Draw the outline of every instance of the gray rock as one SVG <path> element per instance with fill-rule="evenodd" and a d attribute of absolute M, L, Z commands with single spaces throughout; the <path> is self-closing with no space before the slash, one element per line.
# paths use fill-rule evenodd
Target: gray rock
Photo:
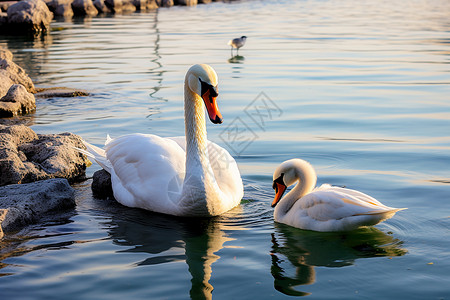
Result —
<path fill-rule="evenodd" d="M 4 60 L 4 59 L 13 61 L 13 56 L 12 52 L 6 49 L 0 47 L 0 59 Z"/>
<path fill-rule="evenodd" d="M 128 12 L 132 12 L 136 10 L 136 7 L 132 4 L 131 0 L 105 0 L 105 5 L 114 13 Z"/>
<path fill-rule="evenodd" d="M 110 11 L 115 13 L 123 11 L 122 10 L 122 0 L 105 0 L 104 2 L 107 7 Z"/>
<path fill-rule="evenodd" d="M 8 91 L 9 89 L 14 83 L 10 78 L 6 71 L 0 69 L 0 98 L 4 96 Z"/>
<path fill-rule="evenodd" d="M 18 126 L 4 126 L 0 125 L 0 146 L 2 141 L 7 141 L 16 145 L 31 142 L 39 138 L 37 134 L 30 128 L 26 126 L 22 125 Z M 2 153 L 0 150 L 0 157 L 2 157 Z"/>
<path fill-rule="evenodd" d="M 97 9 L 99 13 L 108 13 L 112 11 L 106 6 L 105 1 L 106 0 L 94 0 L 93 3 L 94 5 Z"/>
<path fill-rule="evenodd" d="M 73 0 L 51 0 L 47 2 L 46 3 L 49 8 L 51 12 L 52 11 L 55 17 L 60 17 L 69 18 L 73 16 L 74 15 L 71 4 L 72 4 Z"/>
<path fill-rule="evenodd" d="M 175 0 L 175 4 L 178 5 L 190 6 L 194 6 L 197 5 L 198 1 L 196 0 Z"/>
<path fill-rule="evenodd" d="M 122 5 L 122 11 L 127 13 L 134 12 L 137 10 L 136 6 L 131 2 L 134 0 L 122 0 L 123 4 Z M 147 6 L 148 4 L 148 0 L 146 4 Z M 142 8 L 145 9 L 146 9 L 146 7 Z"/>
<path fill-rule="evenodd" d="M 170 7 L 174 5 L 174 1 L 172 0 L 156 0 L 156 3 L 158 7 Z"/>
<path fill-rule="evenodd" d="M 146 7 L 147 10 L 154 10 L 158 8 L 158 6 L 156 2 L 156 0 L 148 0 Z"/>
<path fill-rule="evenodd" d="M 6 12 L 10 6 L 17 3 L 19 1 L 2 1 L 4 0 L 0 1 L 0 7 L 1 11 Z"/>
<path fill-rule="evenodd" d="M 115 13 L 129 13 L 137 11 L 144 10 L 153 9 L 153 8 L 148 0 L 95 0 L 96 6 L 101 6 L 104 12 Z M 154 9 L 157 9 L 156 3 Z"/>
<path fill-rule="evenodd" d="M 12 53 L 5 49 L 0 50 L 0 72 L 2 77 L 8 76 L 12 82 L 16 84 L 21 84 L 26 88 L 28 92 L 33 93 L 37 92 L 31 79 L 24 70 L 24 69 L 19 66 L 12 61 Z"/>
<path fill-rule="evenodd" d="M 158 8 L 158 6 L 155 0 L 131 0 L 131 3 L 135 6 L 136 10 L 141 11 L 149 10 L 153 10 Z"/>
<path fill-rule="evenodd" d="M 50 26 L 50 23 L 53 17 L 53 15 L 48 8 L 44 1 L 40 0 L 23 0 L 14 4 L 9 7 L 7 12 L 8 18 L 7 25 L 9 33 L 26 33 L 28 32 L 35 33 L 48 30 Z"/>
<path fill-rule="evenodd" d="M 47 213 L 51 211 L 61 211 L 75 206 L 75 192 L 66 179 L 57 178 L 59 179 L 52 179 L 25 184 L 17 184 L 0 187 L 0 238 L 3 238 L 3 231 L 11 231 L 16 230 L 26 225 L 35 223 Z"/>
<path fill-rule="evenodd" d="M 98 13 L 98 11 L 91 0 L 74 0 L 71 5 L 73 10 L 73 14 L 80 16 L 96 16 Z"/>
<path fill-rule="evenodd" d="M 65 4 L 58 5 L 55 10 L 54 13 L 55 16 L 60 17 L 67 18 L 71 18 L 74 14 L 71 4 L 72 3 L 63 3 Z"/>
<path fill-rule="evenodd" d="M 55 8 L 51 5 L 53 5 L 52 2 L 53 4 L 53 0 L 43 0 L 44 2 L 52 13 L 54 9 Z"/>
<path fill-rule="evenodd" d="M 71 97 L 88 96 L 89 94 L 87 91 L 63 87 L 54 87 L 52 88 L 41 88 L 37 89 L 37 94 L 36 92 L 35 97 L 43 98 L 64 97 Z"/>
<path fill-rule="evenodd" d="M 65 178 L 72 182 L 78 181 L 84 179 L 86 167 L 91 164 L 85 155 L 79 153 L 74 147 L 83 148 L 82 140 L 79 136 L 69 133 L 38 135 L 29 128 L 23 125 L 16 125 L 10 126 L 0 125 L 0 186 L 19 183 L 24 183 L 53 178 Z"/>
<path fill-rule="evenodd" d="M 23 85 L 17 84 L 13 84 L 10 88 L 5 96 L 0 99 L 0 117 L 11 117 L 24 114 L 28 114 L 36 109 L 35 98 L 33 94 L 29 93 Z"/>
<path fill-rule="evenodd" d="M 146 10 L 147 8 L 148 0 L 132 0 L 131 3 L 135 6 L 137 11 Z"/>
<path fill-rule="evenodd" d="M 106 198 L 114 199 L 110 174 L 106 171 L 102 169 L 103 170 L 96 171 L 93 175 L 93 181 L 91 187 L 93 194 L 96 198 L 103 199 L 108 199 Z"/>

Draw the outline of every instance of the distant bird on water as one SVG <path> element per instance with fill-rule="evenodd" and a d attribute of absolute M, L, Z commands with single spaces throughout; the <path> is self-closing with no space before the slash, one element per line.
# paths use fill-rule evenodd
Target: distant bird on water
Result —
<path fill-rule="evenodd" d="M 233 51 L 233 48 L 236 48 L 238 53 L 239 48 L 243 47 L 245 44 L 247 38 L 246 36 L 242 36 L 239 38 L 235 38 L 229 41 L 228 44 L 229 45 L 231 46 L 231 51 Z"/>

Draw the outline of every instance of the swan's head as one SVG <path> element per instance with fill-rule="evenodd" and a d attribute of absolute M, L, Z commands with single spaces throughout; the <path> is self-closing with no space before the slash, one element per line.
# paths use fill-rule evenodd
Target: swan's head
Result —
<path fill-rule="evenodd" d="M 186 75 L 187 79 L 187 83 L 190 90 L 200 96 L 203 100 L 207 110 L 210 120 L 215 124 L 219 124 L 223 122 L 222 116 L 217 105 L 216 97 L 218 96 L 218 92 L 217 88 L 218 82 L 218 78 L 216 73 L 213 68 L 208 65 L 204 64 L 198 64 L 191 67 Z"/>
<path fill-rule="evenodd" d="M 286 161 L 280 164 L 276 169 L 273 175 L 273 188 L 275 191 L 275 197 L 272 203 L 272 207 L 275 207 L 282 197 L 288 186 L 292 185 L 300 179 L 298 178 L 304 177 L 306 171 L 308 175 L 316 177 L 315 172 L 312 166 L 307 162 L 301 159 L 294 158 Z M 300 172 L 304 174 L 300 177 Z M 313 184 L 315 186 L 315 179 Z"/>

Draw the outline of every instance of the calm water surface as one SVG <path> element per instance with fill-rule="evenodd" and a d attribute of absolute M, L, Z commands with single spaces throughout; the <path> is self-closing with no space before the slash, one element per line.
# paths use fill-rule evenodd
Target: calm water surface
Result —
<path fill-rule="evenodd" d="M 92 93 L 90 97 L 37 99 L 37 112 L 23 119 L 38 133 L 74 132 L 100 147 L 109 133 L 112 137 L 135 132 L 149 132 L 164 136 L 183 135 L 183 81 L 186 70 L 194 63 L 210 63 L 219 74 L 219 103 L 225 122 L 221 126 L 208 124 L 208 137 L 229 150 L 237 159 L 245 185 L 245 195 L 240 206 L 218 218 L 196 220 L 175 218 L 123 207 L 111 201 L 94 199 L 90 190 L 90 180 L 77 185 L 77 207 L 63 215 L 53 216 L 6 238 L 0 245 L 0 299 L 277 299 L 307 296 L 311 299 L 450 299 L 450 263 L 450 2 L 444 0 L 416 1 L 267 1 L 203 4 L 193 8 L 175 7 L 154 12 L 53 22 L 51 34 L 34 40 L 0 36 L 0 44 L 13 52 L 17 63 L 25 68 L 38 87 L 63 86 L 86 89 Z M 315 166 L 321 183 L 342 185 L 368 193 L 389 206 L 410 208 L 382 224 L 348 233 L 314 233 L 274 223 L 270 205 L 273 195 L 271 188 L 272 172 L 279 163 L 293 157 L 305 158 Z M 247 45 L 233 58 L 226 43 L 230 38 L 248 35 Z M 88 176 L 100 168 L 94 165 L 88 169 Z"/>

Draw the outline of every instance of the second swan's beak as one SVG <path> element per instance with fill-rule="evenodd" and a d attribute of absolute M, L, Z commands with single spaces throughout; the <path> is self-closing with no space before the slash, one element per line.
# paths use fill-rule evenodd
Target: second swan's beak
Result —
<path fill-rule="evenodd" d="M 271 205 L 273 207 L 275 207 L 282 197 L 287 187 L 285 187 L 287 186 L 278 182 L 274 182 L 273 185 L 273 187 L 276 193 L 275 197 Z"/>
<path fill-rule="evenodd" d="M 211 86 L 203 93 L 202 98 L 203 99 L 210 119 L 212 123 L 216 124 L 220 124 L 224 121 L 218 107 L 216 99 L 218 95 L 217 88 Z"/>

